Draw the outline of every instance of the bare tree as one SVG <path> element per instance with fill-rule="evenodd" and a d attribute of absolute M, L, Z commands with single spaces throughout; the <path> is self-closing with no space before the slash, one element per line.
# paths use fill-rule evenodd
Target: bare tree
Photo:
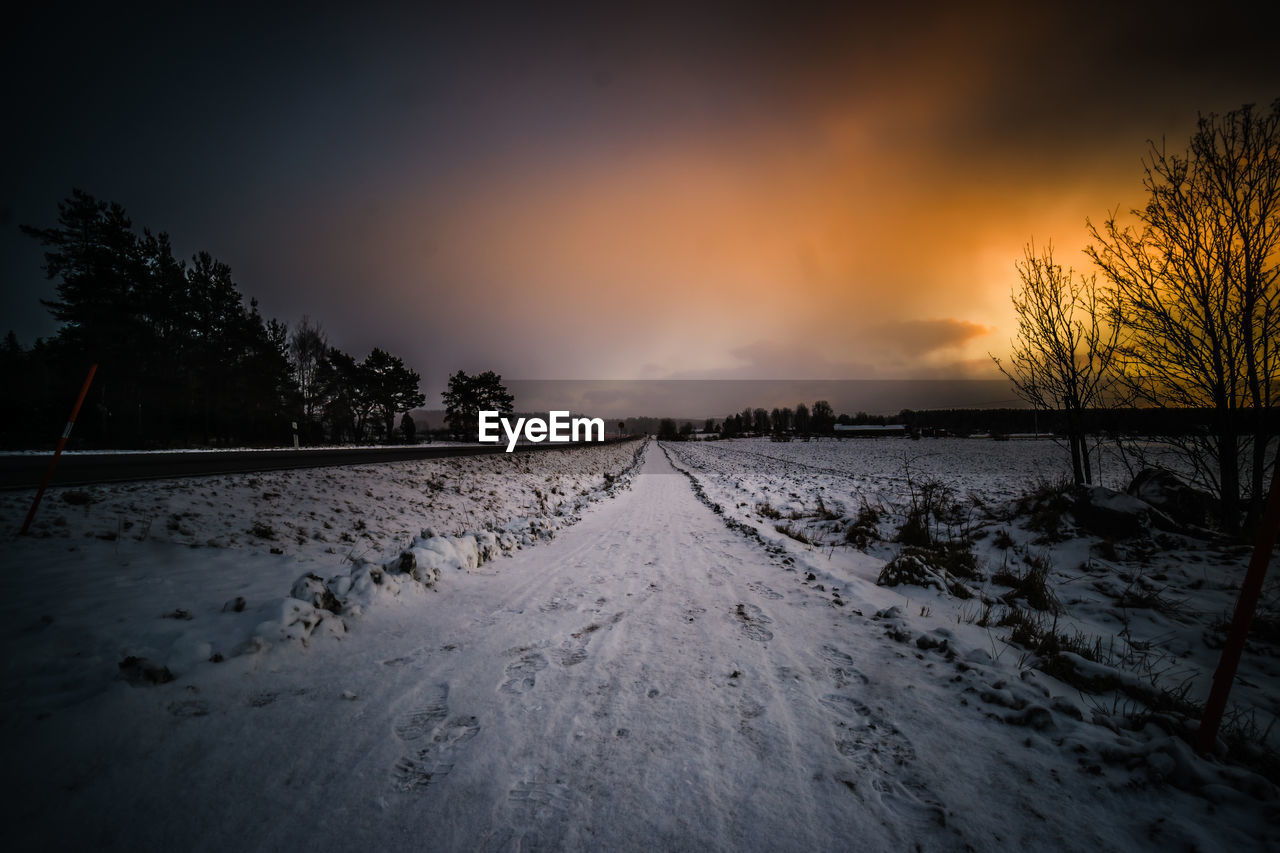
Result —
<path fill-rule="evenodd" d="M 312 440 L 314 427 L 318 417 L 322 394 L 321 383 L 321 365 L 328 353 L 327 337 L 318 323 L 313 324 L 305 314 L 289 338 L 289 353 L 301 397 L 303 424 L 303 438 L 308 442 Z"/>
<path fill-rule="evenodd" d="M 1010 292 L 1019 327 L 1006 363 L 991 355 L 998 368 L 1010 379 L 1018 396 L 1037 408 L 1064 412 L 1075 484 L 1080 485 L 1094 481 L 1086 440 L 1086 411 L 1101 404 L 1114 378 L 1112 368 L 1117 346 L 1117 326 L 1104 320 L 1105 308 L 1095 275 L 1086 277 L 1055 262 L 1051 243 L 1038 255 L 1033 244 L 1025 246 L 1023 261 L 1014 263 L 1021 280 L 1021 289 Z"/>
<path fill-rule="evenodd" d="M 806 442 L 808 439 L 808 434 L 811 426 L 810 419 L 810 413 L 807 405 L 803 403 L 799 403 L 796 408 L 794 414 L 794 419 L 795 429 L 797 433 L 805 437 Z"/>
<path fill-rule="evenodd" d="M 1280 102 L 1275 101 L 1269 115 L 1257 116 L 1250 105 L 1221 116 L 1201 116 L 1187 154 L 1180 155 L 1152 142 L 1144 162 L 1147 205 L 1132 212 L 1137 224 L 1121 226 L 1113 213 L 1100 227 L 1089 225 L 1094 242 L 1086 251 L 1115 285 L 1115 309 L 1122 328 L 1123 379 L 1139 400 L 1152 405 L 1212 409 L 1212 429 L 1184 446 L 1190 462 L 1220 499 L 1222 520 L 1228 530 L 1238 529 L 1242 491 L 1247 491 L 1250 523 L 1257 518 L 1263 497 L 1272 391 L 1280 371 Z M 1247 477 L 1241 479 L 1241 458 L 1249 459 Z"/>

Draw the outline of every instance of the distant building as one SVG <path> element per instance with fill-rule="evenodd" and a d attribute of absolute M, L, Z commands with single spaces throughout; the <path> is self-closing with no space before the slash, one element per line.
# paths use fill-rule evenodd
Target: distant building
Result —
<path fill-rule="evenodd" d="M 908 435 L 908 427 L 903 424 L 895 424 L 877 425 L 873 424 L 853 425 L 835 424 L 834 430 L 837 437 L 904 437 Z"/>

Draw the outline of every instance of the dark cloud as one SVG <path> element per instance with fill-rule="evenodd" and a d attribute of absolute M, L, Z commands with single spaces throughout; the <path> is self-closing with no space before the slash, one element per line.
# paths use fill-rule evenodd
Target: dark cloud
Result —
<path fill-rule="evenodd" d="M 977 323 L 951 318 L 922 320 L 906 320 L 883 324 L 873 327 L 869 332 L 869 338 L 879 346 L 892 350 L 896 354 L 930 355 L 941 350 L 955 349 L 976 338 L 990 334 L 995 329 Z"/>

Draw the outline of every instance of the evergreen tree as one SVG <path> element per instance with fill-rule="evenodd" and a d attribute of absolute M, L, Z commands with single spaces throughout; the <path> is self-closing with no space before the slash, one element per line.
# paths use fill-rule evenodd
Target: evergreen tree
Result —
<path fill-rule="evenodd" d="M 446 422 L 455 440 L 474 439 L 478 437 L 478 419 L 480 411 L 497 411 L 501 413 L 509 413 L 513 411 L 514 398 L 501 383 L 501 376 L 489 371 L 471 377 L 461 370 L 450 376 L 448 388 L 442 395 L 446 411 Z"/>
<path fill-rule="evenodd" d="M 282 440 L 295 393 L 284 354 L 285 328 L 274 321 L 265 322 L 252 302 L 247 311 L 228 267 L 205 253 L 196 254 L 189 268 L 175 257 L 167 234 L 136 233 L 122 206 L 101 202 L 78 189 L 60 205 L 57 228 L 22 228 L 45 246 L 45 273 L 57 281 L 56 298 L 44 304 L 62 325 L 51 345 L 40 354 L 54 387 L 76 386 L 92 362 L 100 367 L 78 431 L 79 436 L 118 446 L 152 446 L 188 442 L 277 442 Z"/>
<path fill-rule="evenodd" d="M 364 385 L 360 364 L 350 355 L 336 348 L 330 348 L 317 370 L 321 391 L 322 420 L 328 431 L 330 440 L 339 443 L 359 440 L 362 420 L 359 412 L 364 411 Z"/>
<path fill-rule="evenodd" d="M 388 442 L 394 440 L 393 430 L 395 415 L 422 405 L 426 398 L 418 389 L 419 375 L 405 366 L 403 360 L 375 347 L 361 365 L 362 378 L 366 384 L 365 393 L 372 412 L 381 422 L 383 434 Z"/>
<path fill-rule="evenodd" d="M 821 400 L 815 402 L 810 413 L 810 428 L 813 433 L 820 435 L 831 433 L 835 422 L 835 413 L 828 401 Z"/>
<path fill-rule="evenodd" d="M 807 438 L 811 428 L 811 423 L 810 412 L 808 408 L 804 403 L 800 403 L 796 407 L 793 418 L 796 433 Z"/>

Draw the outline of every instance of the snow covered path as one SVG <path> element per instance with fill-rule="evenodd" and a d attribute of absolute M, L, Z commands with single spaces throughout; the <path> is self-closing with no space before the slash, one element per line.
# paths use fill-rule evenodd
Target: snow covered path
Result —
<path fill-rule="evenodd" d="M 448 623 L 434 626 L 428 648 L 457 644 L 458 649 L 410 659 L 422 682 L 400 698 L 396 727 L 405 753 L 392 772 L 393 787 L 417 789 L 434 814 L 433 831 L 443 847 L 515 848 L 674 849 L 835 849 L 855 837 L 887 850 L 924 833 L 934 816 L 928 803 L 878 776 L 909 755 L 910 743 L 884 721 L 870 718 L 871 691 L 849 652 L 816 640 L 840 626 L 828 603 L 781 591 L 796 582 L 696 501 L 686 480 L 655 447 L 631 494 L 609 504 L 555 542 L 498 565 L 502 573 L 456 596 Z M 857 808 L 850 787 L 866 782 L 879 808 Z M 421 743 L 415 735 L 438 725 L 442 743 Z M 426 775 L 452 763 L 441 783 Z"/>
<path fill-rule="evenodd" d="M 886 639 L 869 603 L 853 595 L 845 608 L 800 582 L 803 575 L 711 513 L 655 445 L 631 491 L 595 505 L 555 540 L 442 580 L 442 591 L 370 608 L 341 641 L 323 640 L 307 651 L 235 658 L 156 688 L 117 688 L 39 722 L 20 724 L 10 744 L 7 825 L 18 827 L 18 847 L 146 849 L 707 850 L 1109 849 L 1159 846 L 1148 825 L 1170 801 L 1140 793 L 1124 803 L 1099 779 L 1084 776 L 1035 730 L 990 723 L 978 708 L 957 706 L 950 665 Z"/>

